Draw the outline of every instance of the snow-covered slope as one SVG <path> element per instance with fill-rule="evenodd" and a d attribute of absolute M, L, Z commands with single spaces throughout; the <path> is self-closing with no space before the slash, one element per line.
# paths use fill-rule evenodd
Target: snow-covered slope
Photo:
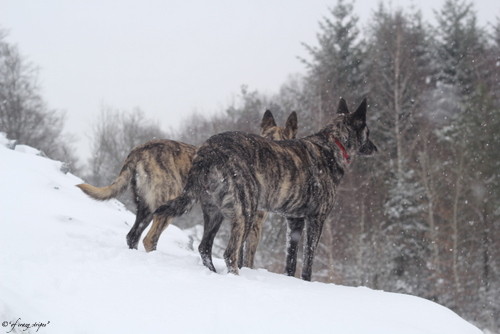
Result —
<path fill-rule="evenodd" d="M 308 282 L 259 270 L 243 269 L 240 276 L 226 274 L 223 261 L 215 260 L 219 274 L 210 273 L 202 264 L 197 253 L 190 249 L 188 235 L 171 225 L 161 239 L 158 251 L 148 254 L 141 250 L 128 250 L 124 238 L 135 218 L 117 200 L 101 203 L 88 198 L 74 185 L 81 182 L 77 177 L 61 172 L 61 163 L 38 156 L 36 150 L 21 145 L 14 150 L 6 148 L 7 140 L 0 134 L 0 325 L 0 333 L 23 332 L 21 325 L 46 325 L 39 328 L 38 333 L 220 333 L 338 333 L 403 334 L 407 333 L 472 334 L 481 332 L 448 309 L 420 298 L 371 290 Z M 38 327 L 33 327 L 28 332 L 35 333 Z"/>

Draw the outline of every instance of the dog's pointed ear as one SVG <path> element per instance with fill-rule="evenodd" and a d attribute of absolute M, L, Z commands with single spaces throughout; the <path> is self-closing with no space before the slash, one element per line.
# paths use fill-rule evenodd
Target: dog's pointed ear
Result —
<path fill-rule="evenodd" d="M 294 139 L 296 136 L 298 129 L 298 125 L 297 114 L 294 110 L 289 116 L 286 122 L 285 128 L 285 132 L 287 136 L 287 139 Z"/>
<path fill-rule="evenodd" d="M 349 112 L 347 104 L 344 98 L 340 98 L 340 99 L 337 111 L 338 114 L 348 114 Z"/>
<path fill-rule="evenodd" d="M 363 100 L 356 110 L 352 115 L 352 122 L 353 120 L 354 124 L 358 124 L 362 125 L 366 124 L 366 117 L 367 105 L 367 101 L 365 97 Z"/>
<path fill-rule="evenodd" d="M 274 118 L 270 110 L 266 110 L 266 112 L 265 112 L 261 122 L 261 131 L 264 131 L 272 127 L 276 126 L 276 123 Z"/>

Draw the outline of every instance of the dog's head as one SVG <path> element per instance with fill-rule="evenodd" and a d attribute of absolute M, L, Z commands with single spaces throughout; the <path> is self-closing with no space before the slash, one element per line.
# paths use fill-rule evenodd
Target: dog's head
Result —
<path fill-rule="evenodd" d="M 346 101 L 341 97 L 339 104 L 337 113 L 345 115 L 345 123 L 349 132 L 348 144 L 352 150 L 361 155 L 371 155 L 379 150 L 377 148 L 369 138 L 369 130 L 366 121 L 367 102 L 365 98 L 353 114 L 349 112 Z"/>
<path fill-rule="evenodd" d="M 293 139 L 296 137 L 298 126 L 297 116 L 296 112 L 292 112 L 288 118 L 286 124 L 284 128 L 277 126 L 272 113 L 268 110 L 266 110 L 261 123 L 261 136 L 268 139 L 275 140 L 282 140 Z"/>

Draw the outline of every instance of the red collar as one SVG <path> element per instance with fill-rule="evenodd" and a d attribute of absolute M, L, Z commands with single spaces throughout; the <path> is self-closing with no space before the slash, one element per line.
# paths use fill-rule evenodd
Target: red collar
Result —
<path fill-rule="evenodd" d="M 338 146 L 341 151 L 343 158 L 347 161 L 345 162 L 350 163 L 350 157 L 342 143 L 337 139 L 335 139 L 335 142 L 337 146 Z"/>

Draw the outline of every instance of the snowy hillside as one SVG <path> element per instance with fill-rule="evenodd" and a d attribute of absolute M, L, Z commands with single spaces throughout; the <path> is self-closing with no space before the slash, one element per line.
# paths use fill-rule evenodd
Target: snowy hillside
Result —
<path fill-rule="evenodd" d="M 224 333 L 232 331 L 239 333 L 333 333 L 406 334 L 428 333 L 472 334 L 481 332 L 448 309 L 423 299 L 362 288 L 353 288 L 320 283 L 311 283 L 261 270 L 242 269 L 240 276 L 226 274 L 223 260 L 216 260 L 218 275 L 202 266 L 198 253 L 191 250 L 188 236 L 172 225 L 161 238 L 158 251 L 148 254 L 141 250 L 128 250 L 124 238 L 135 218 L 117 201 L 101 203 L 90 199 L 74 186 L 82 180 L 61 171 L 62 164 L 42 157 L 29 147 L 17 146 L 15 150 L 7 148 L 8 141 L 0 134 L 0 324 L 0 333 L 36 333 L 37 326 L 23 332 L 22 324 L 42 324 L 37 333 Z"/>

